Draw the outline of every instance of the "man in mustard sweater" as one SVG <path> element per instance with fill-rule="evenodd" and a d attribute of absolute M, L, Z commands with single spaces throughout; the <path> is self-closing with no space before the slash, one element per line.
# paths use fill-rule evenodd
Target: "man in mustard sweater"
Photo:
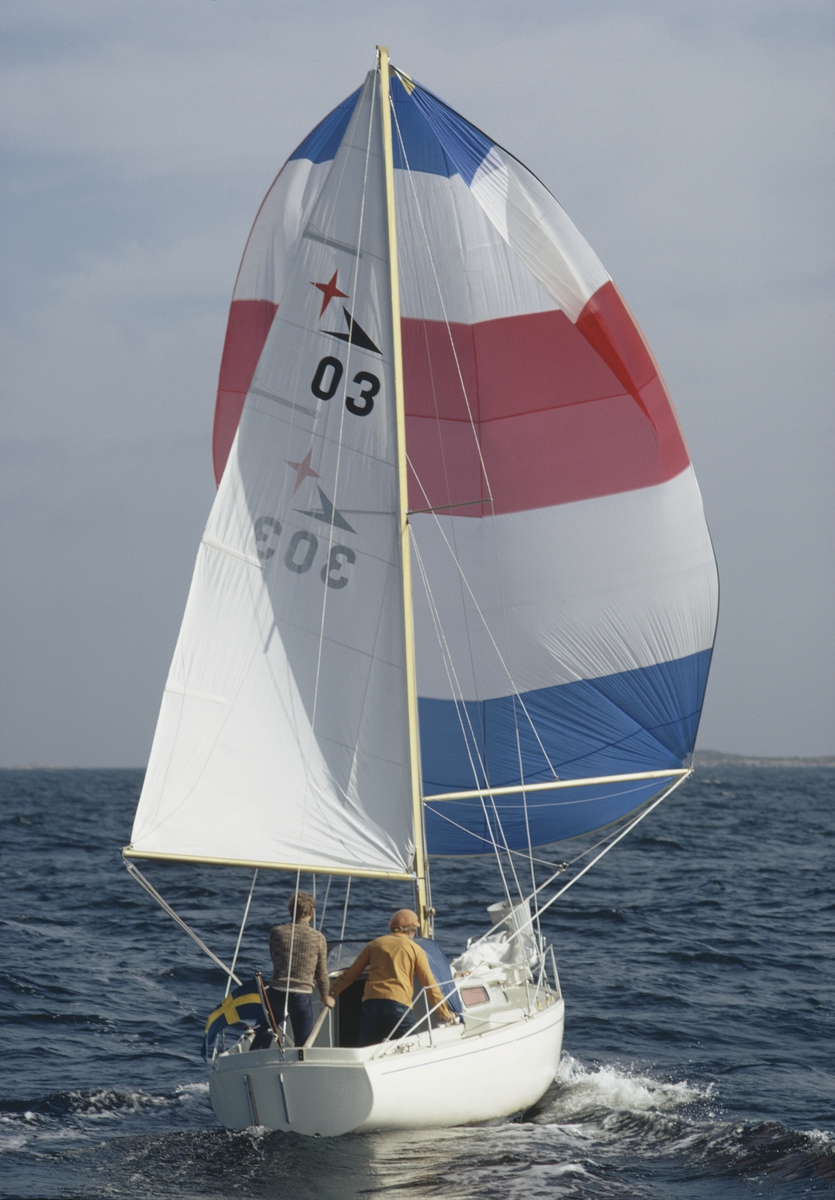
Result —
<path fill-rule="evenodd" d="M 335 996 L 347 988 L 368 966 L 369 976 L 363 994 L 360 1028 L 360 1047 L 382 1042 L 396 1027 L 398 1037 L 409 1032 L 414 1023 L 410 1016 L 415 975 L 427 991 L 430 1008 L 439 1005 L 438 1015 L 449 1024 L 457 1019 L 443 1000 L 443 995 L 431 971 L 425 952 L 413 942 L 419 927 L 417 915 L 412 910 L 401 909 L 394 914 L 390 922 L 391 933 L 375 939 L 366 946 L 351 966 L 331 983 L 331 994 Z"/>

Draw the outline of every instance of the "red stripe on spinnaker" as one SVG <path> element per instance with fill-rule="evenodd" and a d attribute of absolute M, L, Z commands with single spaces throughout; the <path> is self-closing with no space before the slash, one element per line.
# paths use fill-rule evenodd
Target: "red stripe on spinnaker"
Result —
<path fill-rule="evenodd" d="M 402 322 L 407 422 L 407 448 L 411 464 L 409 504 L 412 509 L 447 507 L 452 514 L 473 517 L 562 504 L 660 484 L 679 474 L 690 463 L 672 404 L 640 331 L 613 286 L 607 283 L 592 297 L 575 326 L 562 312 L 552 311 L 499 319 L 472 325 L 406 319 Z M 490 504 L 472 503 L 490 496 Z"/>
<path fill-rule="evenodd" d="M 409 508 L 443 507 L 454 515 L 474 517 L 567 503 L 660 484 L 680 473 L 690 463 L 672 403 L 640 331 L 613 285 L 607 282 L 589 301 L 574 326 L 562 312 L 552 311 L 498 319 L 473 325 L 406 319 L 402 320 L 407 420 L 407 449 L 411 463 Z M 215 476 L 219 483 L 232 444 L 249 386 L 278 306 L 267 300 L 232 301 L 220 373 L 213 441 Z M 492 504 L 472 503 L 491 496 Z"/>
<path fill-rule="evenodd" d="M 278 306 L 267 300 L 233 300 L 231 304 L 221 365 L 213 429 L 213 457 L 216 482 L 219 484 L 234 438 L 249 387 Z"/>

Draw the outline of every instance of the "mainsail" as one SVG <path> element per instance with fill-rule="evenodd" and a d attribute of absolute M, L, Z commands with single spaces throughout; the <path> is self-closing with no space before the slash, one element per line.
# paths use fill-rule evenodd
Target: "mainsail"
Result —
<path fill-rule="evenodd" d="M 412 591 L 427 849 L 438 854 L 481 853 L 497 844 L 514 850 L 588 832 L 634 811 L 685 770 L 695 741 L 716 625 L 717 575 L 699 492 L 671 400 L 642 334 L 601 263 L 554 198 L 523 165 L 428 91 L 396 72 L 391 94 L 414 587 Z M 215 417 L 214 453 L 219 492 L 201 551 L 135 827 L 133 849 L 229 859 L 406 873 L 412 848 L 393 411 L 385 204 L 374 74 L 314 130 L 284 165 L 255 220 L 232 300 Z"/>

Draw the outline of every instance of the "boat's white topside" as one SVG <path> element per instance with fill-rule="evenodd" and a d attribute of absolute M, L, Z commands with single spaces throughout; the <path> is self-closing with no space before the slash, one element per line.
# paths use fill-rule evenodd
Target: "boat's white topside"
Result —
<path fill-rule="evenodd" d="M 459 979 L 465 1002 L 464 1020 L 367 1047 L 341 1047 L 332 1045 L 333 1020 L 325 1022 L 313 1046 L 302 1050 L 290 1047 L 251 1051 L 246 1037 L 216 1059 L 210 1082 L 212 1106 L 227 1129 L 253 1125 L 324 1136 L 384 1128 L 446 1127 L 508 1116 L 537 1102 L 553 1081 L 561 1052 L 564 1012 L 559 986 L 535 985 L 526 972 L 514 967 Z"/>

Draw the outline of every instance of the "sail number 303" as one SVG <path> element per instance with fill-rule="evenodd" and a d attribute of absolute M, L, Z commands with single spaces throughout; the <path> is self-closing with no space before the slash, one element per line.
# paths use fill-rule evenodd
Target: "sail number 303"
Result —
<path fill-rule="evenodd" d="M 328 401 L 334 397 L 342 379 L 344 368 L 339 359 L 326 355 L 319 363 L 311 383 L 311 391 L 319 400 Z M 353 378 L 353 383 L 360 386 L 359 398 L 346 394 L 345 405 L 347 410 L 356 416 L 367 416 L 371 412 L 381 385 L 379 378 L 371 372 L 362 369 Z"/>
<path fill-rule="evenodd" d="M 285 568 L 296 574 L 306 574 L 312 567 L 317 556 L 320 539 L 312 532 L 298 529 L 290 538 L 281 560 Z M 321 580 L 331 589 L 341 589 L 347 585 L 350 577 L 346 572 L 347 566 L 356 562 L 356 552 L 348 546 L 338 544 L 331 546 L 326 561 L 319 572 Z M 282 529 L 281 521 L 272 517 L 260 517 L 253 523 L 258 557 L 264 562 L 275 556 Z"/>

